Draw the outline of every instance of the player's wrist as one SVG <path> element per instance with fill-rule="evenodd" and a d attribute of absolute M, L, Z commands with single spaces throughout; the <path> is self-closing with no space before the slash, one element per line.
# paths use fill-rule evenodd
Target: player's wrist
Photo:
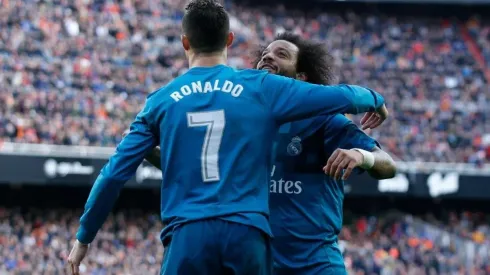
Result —
<path fill-rule="evenodd" d="M 84 243 L 77 239 L 76 240 L 76 241 L 79 245 L 84 246 L 88 246 L 91 244 L 87 243 L 89 244 Z"/>
<path fill-rule="evenodd" d="M 375 162 L 375 157 L 373 153 L 359 148 L 354 148 L 350 150 L 352 150 L 356 151 L 362 154 L 363 156 L 363 160 L 359 167 L 366 170 L 370 169 L 374 166 Z"/>

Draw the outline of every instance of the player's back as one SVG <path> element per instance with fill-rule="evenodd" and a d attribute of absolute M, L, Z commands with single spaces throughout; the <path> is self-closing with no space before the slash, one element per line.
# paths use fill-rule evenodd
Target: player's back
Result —
<path fill-rule="evenodd" d="M 268 213 L 268 185 L 271 167 L 271 146 L 279 125 L 289 121 L 298 120 L 318 115 L 334 113 L 357 113 L 371 111 L 384 105 L 384 99 L 373 91 L 357 86 L 342 85 L 334 86 L 314 85 L 284 77 L 269 74 L 263 71 L 247 70 L 238 71 L 223 65 L 219 65 L 212 67 L 195 67 L 148 97 L 144 110 L 138 116 L 159 138 L 161 149 L 161 164 L 163 176 L 162 189 L 162 219 L 167 226 L 162 233 L 163 238 L 176 225 L 186 222 L 216 217 L 229 221 L 256 227 L 265 233 L 271 234 L 267 219 Z"/>
<path fill-rule="evenodd" d="M 169 223 L 169 229 L 176 224 L 193 220 L 215 217 L 221 217 L 248 224 L 247 220 L 261 219 L 257 215 L 263 216 L 263 221 L 254 225 L 266 232 L 270 232 L 266 220 L 268 213 L 268 168 L 270 164 L 270 149 L 276 126 L 270 112 L 266 107 L 257 89 L 260 85 L 256 71 L 249 70 L 237 71 L 226 66 L 219 65 L 211 68 L 192 68 L 185 74 L 177 78 L 152 96 L 154 104 L 165 104 L 160 127 L 163 177 L 162 192 L 162 217 L 165 223 Z M 234 217 L 230 215 L 247 211 L 252 217 Z"/>

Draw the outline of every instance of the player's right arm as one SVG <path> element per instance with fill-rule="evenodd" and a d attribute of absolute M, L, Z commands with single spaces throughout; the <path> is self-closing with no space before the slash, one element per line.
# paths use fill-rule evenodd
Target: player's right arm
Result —
<path fill-rule="evenodd" d="M 326 122 L 324 127 L 324 145 L 325 153 L 330 156 L 324 168 L 325 173 L 330 176 L 338 179 L 341 175 L 343 180 L 347 179 L 354 169 L 360 172 L 366 170 L 370 176 L 376 179 L 384 179 L 393 178 L 396 173 L 396 164 L 390 155 L 381 149 L 378 142 L 356 126 L 353 122 L 343 115 L 338 114 L 331 116 L 325 116 Z"/>
<path fill-rule="evenodd" d="M 375 91 L 355 85 L 341 85 L 329 86 L 317 85 L 280 76 L 271 74 L 266 74 L 262 80 L 262 87 L 264 90 L 265 100 L 270 107 L 277 122 L 281 124 L 286 122 L 308 118 L 313 116 L 340 113 L 348 113 L 355 114 L 375 111 L 379 113 L 384 121 L 387 115 L 384 111 L 384 98 Z"/>

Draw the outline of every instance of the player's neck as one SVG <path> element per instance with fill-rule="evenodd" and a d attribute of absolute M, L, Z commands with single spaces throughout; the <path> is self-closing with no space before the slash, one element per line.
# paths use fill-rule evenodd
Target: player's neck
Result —
<path fill-rule="evenodd" d="M 227 61 L 227 59 L 226 54 L 222 53 L 214 53 L 212 54 L 201 54 L 189 56 L 189 66 L 190 68 L 197 67 L 212 67 L 218 65 L 226 65 Z"/>

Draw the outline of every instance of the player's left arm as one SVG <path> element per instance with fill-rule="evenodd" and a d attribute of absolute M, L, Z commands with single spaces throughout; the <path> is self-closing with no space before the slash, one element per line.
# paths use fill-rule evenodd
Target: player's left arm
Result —
<path fill-rule="evenodd" d="M 80 220 L 80 226 L 76 235 L 77 239 L 80 243 L 87 244 L 91 243 L 110 212 L 123 186 L 134 174 L 146 155 L 157 145 L 158 137 L 157 131 L 153 131 L 151 119 L 155 117 L 153 107 L 149 98 L 143 109 L 137 116 L 130 128 L 130 132 L 126 135 L 117 147 L 115 152 L 108 162 L 102 169 L 93 186 L 86 203 L 84 212 Z"/>
<path fill-rule="evenodd" d="M 395 177 L 396 172 L 396 164 L 389 154 L 382 150 L 378 142 L 366 134 L 347 118 L 342 115 L 329 116 L 325 128 L 325 149 L 330 156 L 324 168 L 324 172 L 328 175 L 337 179 L 347 179 L 355 169 L 359 169 L 367 171 L 371 176 L 377 179 L 383 179 Z"/>

